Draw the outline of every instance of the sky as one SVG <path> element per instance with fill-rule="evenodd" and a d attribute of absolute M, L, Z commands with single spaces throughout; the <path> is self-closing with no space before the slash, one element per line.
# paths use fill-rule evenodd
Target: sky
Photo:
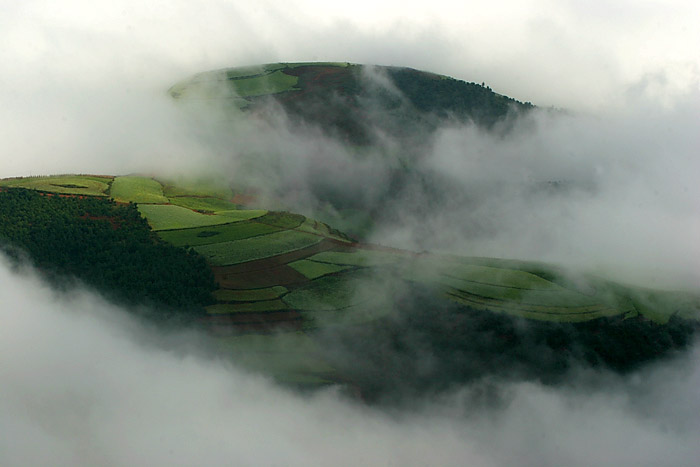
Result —
<path fill-rule="evenodd" d="M 544 259 L 609 273 L 640 284 L 697 290 L 700 285 L 700 197 L 697 123 L 700 119 L 700 5 L 691 1 L 564 1 L 420 2 L 222 1 L 0 1 L 0 177 L 61 173 L 152 173 L 231 169 L 228 160 L 243 144 L 273 150 L 291 147 L 293 173 L 304 179 L 304 154 L 327 144 L 280 132 L 270 135 L 251 134 L 249 126 L 223 137 L 217 124 L 180 113 L 165 92 L 174 83 L 200 71 L 268 62 L 324 60 L 407 66 L 489 85 L 494 91 L 547 108 L 567 109 L 564 116 L 536 114 L 503 140 L 469 127 L 443 129 L 426 163 L 461 183 L 504 183 L 511 188 L 470 210 L 437 209 L 431 221 L 440 231 L 428 245 L 416 241 L 416 220 L 406 208 L 402 226 L 375 233 L 378 241 L 413 248 L 428 247 L 475 254 Z M 304 398 L 223 362 L 213 361 L 187 346 L 198 338 L 187 335 L 163 339 L 90 291 L 79 289 L 63 295 L 49 289 L 30 270 L 19 274 L 0 257 L 0 387 L 0 464 L 110 465 L 219 464 L 235 459 L 240 465 L 353 463 L 355 459 L 371 464 L 582 465 L 598 462 L 619 465 L 691 465 L 698 457 L 700 360 L 696 351 L 624 379 L 598 374 L 592 391 L 524 384 L 505 385 L 506 408 L 465 410 L 467 387 L 408 412 L 389 414 L 358 405 L 331 391 Z M 568 178 L 596 188 L 557 197 L 522 197 L 524 182 Z M 489 236 L 464 237 L 466 225 L 482 225 Z"/>
<path fill-rule="evenodd" d="M 307 1 L 287 2 L 275 1 L 139 2 L 132 0 L 86 2 L 81 0 L 0 2 L 0 85 L 2 145 L 0 177 L 82 170 L 111 172 L 145 168 L 144 160 L 166 160 L 186 167 L 189 160 L 201 158 L 199 145 L 180 133 L 163 92 L 173 83 L 199 71 L 267 62 L 326 60 L 406 66 L 447 74 L 466 81 L 485 82 L 497 92 L 525 101 L 599 115 L 624 112 L 644 101 L 651 106 L 672 107 L 692 92 L 697 93 L 700 68 L 698 19 L 700 7 L 693 1 L 591 1 L 400 2 L 353 2 L 351 7 L 333 2 Z"/>

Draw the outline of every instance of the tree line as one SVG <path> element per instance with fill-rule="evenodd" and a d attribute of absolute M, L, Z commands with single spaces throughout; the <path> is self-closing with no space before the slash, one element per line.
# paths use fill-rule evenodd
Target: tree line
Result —
<path fill-rule="evenodd" d="M 145 304 L 161 312 L 180 315 L 201 312 L 203 306 L 212 303 L 211 291 L 216 288 L 213 274 L 203 258 L 194 251 L 176 247 L 159 239 L 140 214 L 135 204 L 117 204 L 113 200 L 94 197 L 61 196 L 14 188 L 0 192 L 0 248 L 16 259 L 25 256 L 38 268 L 55 282 L 65 283 L 67 277 L 73 277 L 98 290 L 109 298 L 130 305 Z"/>

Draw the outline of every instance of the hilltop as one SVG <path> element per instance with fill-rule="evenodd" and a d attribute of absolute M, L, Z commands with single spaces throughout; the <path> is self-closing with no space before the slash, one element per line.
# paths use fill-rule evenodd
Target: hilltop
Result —
<path fill-rule="evenodd" d="M 377 142 L 378 135 L 385 134 L 416 143 L 415 134 L 425 135 L 447 121 L 463 122 L 470 121 L 489 129 L 507 118 L 535 108 L 530 102 L 524 103 L 496 93 L 487 86 L 455 79 L 450 77 L 409 68 L 345 63 L 272 63 L 261 65 L 222 69 L 197 74 L 172 86 L 168 92 L 176 99 L 194 99 L 219 100 L 252 113 L 259 112 L 273 100 L 298 124 L 309 124 L 320 127 L 327 133 L 356 145 L 369 145 Z"/>

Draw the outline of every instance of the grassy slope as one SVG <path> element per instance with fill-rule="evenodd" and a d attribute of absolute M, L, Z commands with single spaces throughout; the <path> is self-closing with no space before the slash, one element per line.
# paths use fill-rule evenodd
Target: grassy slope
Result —
<path fill-rule="evenodd" d="M 167 203 L 168 199 L 163 194 L 163 190 L 161 184 L 151 178 L 135 176 L 126 176 L 122 177 L 117 177 L 113 182 L 110 191 L 110 196 L 120 202 L 149 203 Z"/>
<path fill-rule="evenodd" d="M 183 245 L 195 246 L 233 241 L 276 232 L 281 231 L 281 228 L 257 222 L 253 219 L 224 225 L 196 228 L 164 231 L 160 232 L 161 238 L 178 246 L 185 246 Z"/>
<path fill-rule="evenodd" d="M 248 210 L 224 211 L 212 215 L 199 213 L 183 207 L 165 204 L 140 204 L 139 209 L 154 230 L 173 230 L 225 224 L 246 220 L 264 215 L 265 211 Z"/>
<path fill-rule="evenodd" d="M 221 266 L 272 257 L 311 246 L 321 241 L 322 237 L 291 230 L 285 230 L 267 235 L 239 240 L 219 243 L 198 246 L 194 248 L 213 265 Z"/>
<path fill-rule="evenodd" d="M 64 194 L 72 194 L 94 196 L 106 196 L 109 186 L 112 181 L 113 177 L 82 176 L 68 175 L 57 175 L 59 176 L 36 177 L 16 178 L 12 179 L 0 180 L 0 187 L 7 187 L 24 188 L 42 191 Z"/>
<path fill-rule="evenodd" d="M 329 290 L 327 283 L 345 284 L 349 269 L 361 268 L 370 273 L 377 268 L 404 281 L 436 287 L 449 299 L 478 309 L 541 320 L 578 321 L 617 315 L 632 316 L 638 313 L 656 322 L 665 323 L 674 315 L 689 318 L 697 318 L 698 300 L 695 295 L 635 289 L 592 278 L 571 278 L 559 270 L 544 264 L 485 258 L 466 258 L 425 255 L 418 257 L 408 252 L 338 248 L 290 261 L 289 266 L 313 282 L 285 297 L 291 307 L 308 308 L 309 296 L 318 298 Z M 136 202 L 154 230 L 165 240 L 179 246 L 192 245 L 214 265 L 226 265 L 273 257 L 311 246 L 326 238 L 341 242 L 346 240 L 324 224 L 290 213 L 226 209 L 233 206 L 226 198 L 232 193 L 226 188 L 210 187 L 205 183 L 163 184 L 150 178 L 137 176 L 113 177 L 62 175 L 1 180 L 0 187 L 28 187 L 43 191 L 101 196 L 108 192 L 118 200 Z M 327 297 L 336 309 L 352 306 L 353 300 L 343 303 L 344 292 L 337 290 Z M 268 74 L 279 71 L 279 66 L 261 71 Z M 182 206 L 168 204 L 173 200 L 181 201 Z M 203 214 L 195 210 L 210 211 L 214 214 Z"/>
<path fill-rule="evenodd" d="M 505 316 L 524 318 L 547 325 L 596 326 L 605 331 L 610 325 L 614 339 L 628 339 L 638 333 L 658 333 L 646 323 L 677 325 L 679 318 L 697 320 L 700 313 L 700 299 L 697 295 L 636 289 L 589 277 L 573 276 L 547 264 L 484 258 L 464 258 L 423 254 L 375 248 L 357 248 L 324 224 L 291 213 L 218 209 L 230 207 L 230 192 L 218 188 L 210 190 L 203 186 L 184 188 L 143 177 L 117 177 L 108 191 L 111 178 L 74 176 L 0 180 L 0 187 L 26 185 L 59 194 L 69 190 L 101 196 L 107 191 L 123 200 L 138 200 L 140 210 L 156 230 L 161 238 L 174 244 L 194 246 L 213 265 L 233 267 L 217 274 L 217 280 L 233 282 L 231 288 L 221 288 L 212 294 L 216 303 L 206 309 L 212 319 L 233 319 L 243 317 L 242 323 L 254 332 L 283 324 L 300 327 L 313 334 L 313 329 L 361 324 L 371 327 L 388 319 L 392 312 L 413 305 L 399 301 L 408 291 L 418 288 L 429 290 L 435 299 L 440 297 L 466 307 L 472 317 Z M 262 344 L 249 352 L 251 361 L 261 357 L 261 347 L 274 375 L 280 379 L 325 382 L 333 372 L 326 363 L 300 371 L 305 359 L 324 359 L 305 352 L 287 355 L 285 365 L 277 366 L 278 356 Z M 262 263 L 254 269 L 235 269 L 239 263 L 256 260 L 281 258 L 323 241 L 331 241 L 330 250 L 318 253 L 312 250 L 280 262 Z M 236 281 L 263 278 L 263 284 L 241 289 Z M 237 347 L 242 338 L 233 336 L 221 340 L 223 348 Z M 292 281 L 286 288 L 274 282 L 277 273 Z M 258 343 L 275 341 L 260 335 Z M 620 336 L 615 329 L 631 329 Z M 606 358 L 616 360 L 616 349 Z M 192 209 L 210 211 L 215 214 L 203 214 Z M 179 199 L 182 206 L 167 204 Z M 234 322 L 214 326 L 237 326 Z M 267 322 L 265 316 L 273 317 L 275 321 Z"/>

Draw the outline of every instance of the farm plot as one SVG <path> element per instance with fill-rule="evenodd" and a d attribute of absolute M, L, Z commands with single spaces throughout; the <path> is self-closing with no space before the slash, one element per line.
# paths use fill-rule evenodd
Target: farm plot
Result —
<path fill-rule="evenodd" d="M 297 229 L 306 219 L 306 217 L 302 215 L 278 211 L 271 211 L 257 220 L 258 222 L 281 228 L 282 229 Z"/>
<path fill-rule="evenodd" d="M 137 207 L 155 231 L 177 229 L 183 229 L 216 225 L 226 224 L 258 217 L 262 215 L 264 211 L 245 210 L 225 212 L 219 214 L 211 215 L 198 213 L 183 207 L 171 205 L 159 205 L 141 204 Z"/>
<path fill-rule="evenodd" d="M 335 273 L 349 269 L 352 266 L 339 265 L 312 261 L 307 259 L 304 259 L 293 262 L 288 265 L 298 271 L 308 278 L 312 280 L 326 275 Z"/>
<path fill-rule="evenodd" d="M 220 181 L 207 179 L 203 180 L 180 179 L 174 180 L 167 179 L 165 180 L 159 180 L 163 187 L 163 192 L 165 196 L 169 198 L 174 197 L 207 197 L 216 198 L 224 200 L 230 199 L 233 195 L 232 190 L 224 183 Z"/>
<path fill-rule="evenodd" d="M 328 251 L 316 254 L 308 259 L 313 261 L 332 264 L 362 267 L 383 266 L 398 264 L 406 260 L 407 256 L 393 252 L 356 249 L 356 250 L 346 252 L 342 251 Z"/>
<path fill-rule="evenodd" d="M 465 281 L 528 290 L 561 290 L 561 287 L 541 277 L 525 271 L 505 268 L 458 263 L 445 263 L 437 265 L 437 273 L 444 277 L 452 278 Z"/>
<path fill-rule="evenodd" d="M 278 93 L 294 89 L 298 81 L 298 77 L 289 75 L 283 72 L 283 70 L 278 70 L 271 73 L 250 77 L 232 78 L 230 82 L 236 94 L 241 97 L 252 97 Z"/>
<path fill-rule="evenodd" d="M 447 290 L 448 298 L 476 309 L 492 312 L 509 314 L 515 316 L 543 321 L 562 322 L 581 322 L 597 318 L 614 316 L 636 311 L 632 307 L 626 308 L 610 307 L 604 304 L 577 307 L 573 306 L 567 307 L 525 304 L 481 297 L 463 292 L 455 289 Z"/>
<path fill-rule="evenodd" d="M 169 197 L 170 203 L 193 210 L 202 211 L 209 213 L 215 213 L 219 211 L 228 211 L 237 209 L 236 205 L 226 200 L 212 197 L 197 197 L 175 196 Z"/>
<path fill-rule="evenodd" d="M 322 277 L 292 291 L 282 298 L 291 308 L 303 311 L 341 310 L 354 306 L 372 303 L 372 293 L 367 293 L 364 289 L 368 284 L 366 283 L 367 277 L 356 273 L 348 273 L 335 276 L 328 276 Z"/>
<path fill-rule="evenodd" d="M 272 299 L 274 300 L 258 301 L 245 303 L 225 304 L 217 304 L 205 307 L 207 313 L 212 314 L 242 313 L 280 311 L 288 309 L 288 307 L 285 303 L 278 299 Z"/>
<path fill-rule="evenodd" d="M 266 258 L 302 249 L 316 244 L 322 241 L 323 237 L 295 231 L 287 230 L 266 235 L 239 240 L 198 246 L 194 248 L 207 259 L 212 265 L 223 266 Z"/>
<path fill-rule="evenodd" d="M 274 286 L 266 288 L 256 289 L 238 290 L 220 289 L 213 292 L 214 298 L 220 302 L 238 301 L 241 302 L 255 301 L 272 300 L 278 298 L 288 292 L 287 288 L 280 286 Z"/>
<path fill-rule="evenodd" d="M 526 289 L 501 285 L 494 285 L 446 276 L 441 276 L 440 283 L 470 295 L 474 295 L 482 298 L 509 301 L 519 305 L 536 305 L 540 306 L 569 308 L 574 307 L 584 307 L 600 305 L 600 301 L 588 296 L 554 285 L 549 289 Z"/>
<path fill-rule="evenodd" d="M 311 66 L 316 67 L 338 67 L 345 68 L 351 65 L 347 62 L 299 62 L 297 63 L 289 63 L 283 64 L 292 69 L 294 68 Z"/>
<path fill-rule="evenodd" d="M 0 186 L 31 189 L 62 194 L 71 194 L 91 196 L 105 196 L 111 181 L 111 177 L 71 176 L 50 176 L 46 177 L 32 177 L 1 180 Z"/>
<path fill-rule="evenodd" d="M 135 176 L 125 176 L 115 178 L 111 186 L 110 193 L 111 197 L 118 201 L 123 202 L 148 203 L 168 203 L 168 199 L 163 194 L 163 190 L 161 184 L 151 178 Z"/>
<path fill-rule="evenodd" d="M 286 68 L 288 64 L 282 63 L 273 63 L 257 66 L 239 67 L 224 69 L 225 78 L 229 80 L 234 80 L 244 78 L 256 77 L 271 73 Z"/>
<path fill-rule="evenodd" d="M 171 243 L 177 246 L 195 246 L 239 240 L 257 236 L 269 234 L 283 230 L 277 227 L 259 223 L 254 221 L 241 221 L 234 223 L 216 226 L 175 230 L 163 230 L 159 231 L 159 235 L 162 239 Z"/>
<path fill-rule="evenodd" d="M 306 277 L 294 269 L 285 264 L 273 265 L 263 269 L 257 269 L 253 271 L 245 271 L 221 274 L 216 273 L 217 267 L 214 267 L 216 281 L 223 289 L 241 290 L 267 288 L 278 286 L 292 286 L 309 282 Z M 253 261 L 255 262 L 243 263 L 242 265 L 257 263 L 261 261 Z M 279 257 L 273 257 L 272 256 L 271 261 Z"/>
<path fill-rule="evenodd" d="M 473 264 L 469 264 L 462 261 L 453 261 L 433 257 L 415 262 L 410 268 L 405 268 L 402 272 L 402 277 L 406 280 L 437 285 L 445 291 L 448 298 L 476 309 L 494 312 L 504 312 L 512 315 L 539 320 L 567 322 L 583 321 L 599 317 L 616 315 L 633 311 L 629 301 L 625 303 L 586 294 L 567 288 L 526 271 Z"/>
<path fill-rule="evenodd" d="M 331 228 L 326 224 L 307 217 L 296 230 L 324 236 L 330 238 L 340 241 L 350 243 L 349 239 L 338 231 Z"/>

